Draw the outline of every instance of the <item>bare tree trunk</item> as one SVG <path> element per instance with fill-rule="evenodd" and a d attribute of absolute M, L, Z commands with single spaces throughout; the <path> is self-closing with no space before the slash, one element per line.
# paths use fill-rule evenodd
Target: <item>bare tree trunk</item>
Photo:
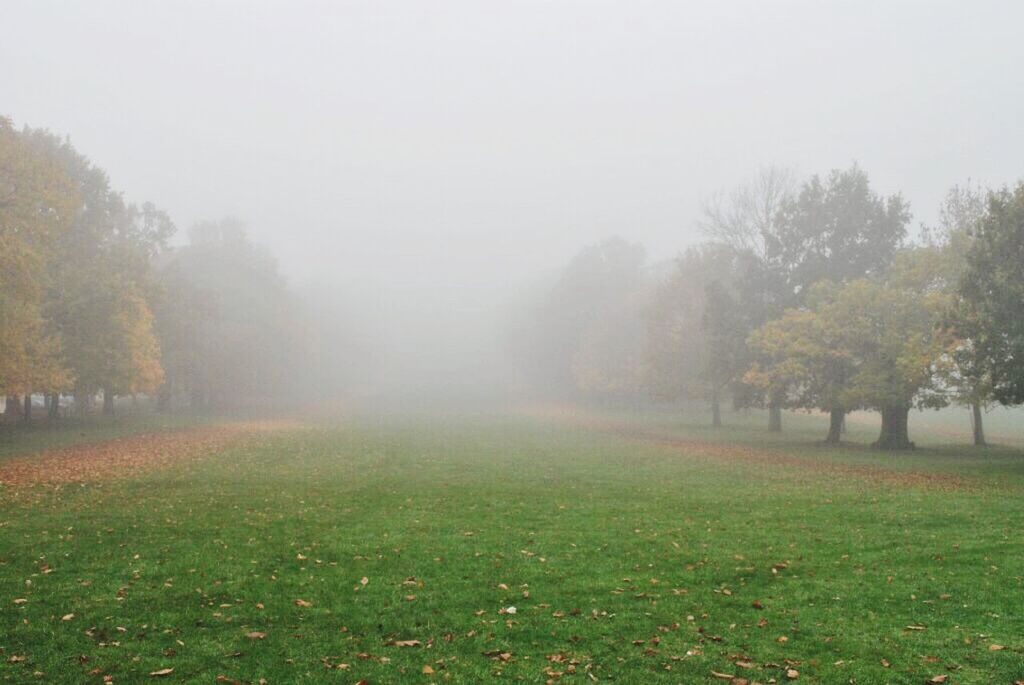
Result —
<path fill-rule="evenodd" d="M 26 423 L 31 423 L 32 407 L 32 397 L 31 393 L 24 395 L 23 402 L 23 407 L 22 420 Z"/>
<path fill-rule="evenodd" d="M 846 414 L 845 409 L 839 408 L 833 408 L 830 413 L 830 427 L 826 438 L 825 443 L 831 445 L 838 445 L 841 440 L 841 436 Z"/>
<path fill-rule="evenodd" d="M 49 395 L 48 416 L 51 420 L 59 419 L 60 415 L 60 393 L 53 393 Z"/>
<path fill-rule="evenodd" d="M 973 433 L 974 445 L 983 447 L 987 445 L 984 433 L 983 426 L 982 409 L 979 402 L 972 403 L 973 425 Z"/>
<path fill-rule="evenodd" d="M 769 404 L 769 432 L 782 432 L 782 413 L 780 403 L 773 401 Z"/>
<path fill-rule="evenodd" d="M 884 407 L 881 412 L 882 418 L 882 424 L 879 439 L 871 446 L 876 449 L 893 450 L 901 450 L 914 449 L 914 443 L 909 440 L 908 430 L 909 408 L 905 406 Z"/>
<path fill-rule="evenodd" d="M 104 388 L 103 395 L 103 414 L 111 417 L 114 413 L 114 393 L 108 388 Z"/>
<path fill-rule="evenodd" d="M 719 392 L 717 387 L 712 390 L 711 406 L 712 410 L 712 426 L 717 428 L 722 426 L 721 418 Z"/>

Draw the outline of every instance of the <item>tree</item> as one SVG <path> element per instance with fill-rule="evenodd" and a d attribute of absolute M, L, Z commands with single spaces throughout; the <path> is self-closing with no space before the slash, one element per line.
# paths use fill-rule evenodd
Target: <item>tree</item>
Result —
<path fill-rule="evenodd" d="M 976 355 L 981 372 L 989 374 L 994 400 L 1009 405 L 1024 403 L 1024 181 L 1013 188 L 1005 188 L 990 193 L 985 214 L 972 232 L 973 240 L 967 255 L 967 264 L 960 288 L 960 295 L 971 314 L 969 330 L 964 332 L 972 341 L 972 355 Z"/>
<path fill-rule="evenodd" d="M 722 244 L 709 243 L 688 249 L 679 259 L 673 272 L 656 290 L 649 310 L 647 351 L 648 385 L 655 396 L 666 399 L 682 397 L 699 398 L 710 402 L 713 426 L 721 425 L 720 405 L 723 396 L 736 381 L 740 370 L 750 363 L 745 354 L 745 323 L 737 303 L 736 285 L 739 260 L 731 248 Z"/>
<path fill-rule="evenodd" d="M 786 407 L 820 410 L 830 414 L 830 424 L 825 444 L 840 443 L 844 417 L 852 409 L 842 393 L 855 369 L 855 361 L 849 349 L 840 343 L 841 337 L 829 316 L 839 287 L 829 282 L 821 282 L 807 293 L 808 307 L 788 310 L 780 317 L 770 321 L 750 335 L 748 343 L 757 357 L 744 379 L 754 387 L 786 389 L 781 399 Z"/>
<path fill-rule="evenodd" d="M 825 181 L 816 175 L 803 184 L 798 194 L 783 202 L 777 220 L 778 261 L 784 273 L 790 295 L 788 306 L 798 306 L 812 285 L 824 279 L 839 283 L 884 274 L 891 264 L 906 235 L 906 226 L 910 219 L 909 207 L 898 193 L 883 199 L 871 189 L 868 177 L 856 164 L 845 170 L 833 170 Z"/>
<path fill-rule="evenodd" d="M 618 237 L 613 237 L 593 245 L 587 246 L 569 261 L 554 284 L 545 291 L 531 318 L 524 354 L 530 383 L 542 392 L 557 396 L 619 397 L 635 395 L 642 354 L 644 328 L 640 317 L 645 255 L 642 247 Z"/>
<path fill-rule="evenodd" d="M 70 379 L 68 371 L 62 363 L 59 340 L 44 318 L 44 295 L 57 243 L 66 231 L 79 200 L 73 184 L 59 166 L 33 148 L 27 141 L 25 132 L 17 132 L 9 120 L 0 118 L 0 322 L 0 392 L 8 396 L 8 409 L 17 404 L 17 395 L 29 395 L 34 391 L 48 392 L 67 384 Z M 30 409 L 30 399 L 24 405 Z"/>
<path fill-rule="evenodd" d="M 163 407 L 180 400 L 187 401 L 193 409 L 234 408 L 248 404 L 272 404 L 296 390 L 297 371 L 302 361 L 296 305 L 272 257 L 249 240 L 240 221 L 228 218 L 221 221 L 200 223 L 190 231 L 190 243 L 161 256 L 158 274 L 164 295 L 157 300 L 156 314 L 159 339 L 166 365 L 166 383 L 160 394 Z"/>
<path fill-rule="evenodd" d="M 154 380 L 161 378 L 159 347 L 155 344 L 150 303 L 153 293 L 151 263 L 175 229 L 166 214 L 147 203 L 140 208 L 125 203 L 120 194 L 112 190 L 107 175 L 76 150 L 69 141 L 44 130 L 28 130 L 25 135 L 34 149 L 60 167 L 73 183 L 81 200 L 70 226 L 57 243 L 46 298 L 46 311 L 62 341 L 64 360 L 75 376 L 74 388 L 84 410 L 86 399 L 103 389 L 105 413 L 113 413 L 115 394 L 154 390 Z"/>
<path fill-rule="evenodd" d="M 752 336 L 750 345 L 775 362 L 764 368 L 755 367 L 747 376 L 754 383 L 786 382 L 796 390 L 794 406 L 821 409 L 832 414 L 826 443 L 837 444 L 843 415 L 852 410 L 865 407 L 881 412 L 882 430 L 874 446 L 881 449 L 912 449 L 908 431 L 909 408 L 943 406 L 946 397 L 936 382 L 936 367 L 944 355 L 948 341 L 935 326 L 949 302 L 948 294 L 918 288 L 911 278 L 898 273 L 889 279 L 859 279 L 842 286 L 823 281 L 812 288 L 806 308 L 789 310 L 781 319 L 770 322 Z"/>
<path fill-rule="evenodd" d="M 782 254 L 778 221 L 782 207 L 791 202 L 795 188 L 795 176 L 792 170 L 776 167 L 761 168 L 753 178 L 727 193 L 717 193 L 706 201 L 698 225 L 710 239 L 731 249 L 735 259 L 743 263 L 735 280 L 735 299 L 731 301 L 720 299 L 713 311 L 719 314 L 729 311 L 731 343 L 739 341 L 742 345 L 753 330 L 781 313 L 784 306 L 791 301 L 792 293 L 785 277 L 785 265 L 781 262 Z M 734 404 L 741 406 L 767 406 L 770 431 L 782 430 L 782 406 L 786 388 L 775 385 L 763 387 L 748 385 L 734 395 Z M 734 358 L 742 350 L 730 346 Z"/>
<path fill-rule="evenodd" d="M 949 189 L 939 209 L 940 222 L 936 227 L 924 227 L 924 245 L 903 255 L 904 271 L 914 270 L 917 280 L 951 296 L 951 304 L 942 324 L 953 341 L 947 355 L 946 363 L 942 365 L 943 376 L 941 380 L 948 389 L 951 400 L 970 409 L 974 445 L 986 445 L 983 423 L 983 411 L 993 400 L 993 389 L 991 376 L 980 357 L 976 340 L 979 334 L 977 312 L 960 294 L 959 287 L 967 267 L 967 257 L 974 239 L 973 235 L 985 215 L 986 203 L 984 190 L 968 182 Z"/>

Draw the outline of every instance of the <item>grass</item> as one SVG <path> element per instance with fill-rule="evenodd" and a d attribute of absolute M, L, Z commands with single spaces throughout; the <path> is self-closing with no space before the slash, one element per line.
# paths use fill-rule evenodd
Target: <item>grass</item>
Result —
<path fill-rule="evenodd" d="M 820 418 L 792 416 L 782 437 L 765 434 L 755 416 L 714 434 L 686 417 L 663 414 L 629 420 L 671 431 L 683 439 L 757 445 L 820 462 L 957 473 L 967 480 L 964 487 L 934 488 L 842 477 L 827 469 L 723 459 L 698 447 L 665 446 L 545 419 L 510 415 L 358 418 L 256 436 L 218 454 L 118 481 L 0 493 L 0 682 L 186 682 L 351 683 L 608 682 L 720 683 L 712 671 L 760 682 L 787 682 L 786 670 L 798 671 L 797 683 L 919 683 L 946 673 L 949 683 L 1011 683 L 1024 677 L 1024 504 L 1024 456 L 1009 448 L 976 452 L 946 445 L 895 458 L 853 448 L 825 450 L 814 444 Z M 416 639 L 416 647 L 388 644 Z"/>

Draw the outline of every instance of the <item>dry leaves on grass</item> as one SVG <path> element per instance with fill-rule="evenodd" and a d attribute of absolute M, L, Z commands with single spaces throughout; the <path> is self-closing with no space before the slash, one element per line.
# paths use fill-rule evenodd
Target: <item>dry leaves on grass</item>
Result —
<path fill-rule="evenodd" d="M 0 465 L 0 483 L 10 486 L 42 484 L 55 486 L 68 483 L 97 482 L 129 477 L 141 471 L 163 467 L 179 461 L 193 459 L 222 450 L 260 433 L 298 427 L 297 422 L 283 421 L 268 421 L 234 422 L 215 426 L 199 427 L 130 436 L 89 444 L 75 445 L 11 459 Z"/>

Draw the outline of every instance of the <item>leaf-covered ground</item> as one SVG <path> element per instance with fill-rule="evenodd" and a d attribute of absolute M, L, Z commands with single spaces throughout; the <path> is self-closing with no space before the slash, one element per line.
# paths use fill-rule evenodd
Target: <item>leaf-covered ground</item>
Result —
<path fill-rule="evenodd" d="M 87 471 L 84 481 L 3 486 L 0 497 L 0 682 L 477 683 L 481 682 L 762 683 L 1011 683 L 1024 677 L 1024 457 L 1018 451 L 946 447 L 893 458 L 857 448 L 823 450 L 813 444 L 819 427 L 810 418 L 792 421 L 783 437 L 769 437 L 753 423 L 714 433 L 688 425 L 687 417 L 570 417 L 553 411 L 511 416 L 356 419 L 254 432 L 190 449 L 188 459 L 160 459 L 117 479 Z"/>

